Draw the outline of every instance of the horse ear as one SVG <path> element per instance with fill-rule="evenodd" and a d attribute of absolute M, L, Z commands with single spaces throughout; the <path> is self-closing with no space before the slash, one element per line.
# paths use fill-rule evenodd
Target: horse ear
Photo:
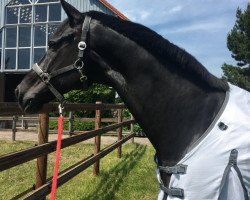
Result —
<path fill-rule="evenodd" d="M 77 24 L 78 24 L 79 21 L 81 21 L 81 16 L 82 18 L 81 12 L 79 11 L 74 7 L 70 4 L 65 1 L 66 0 L 61 0 L 61 4 L 64 10 L 68 17 L 70 25 L 73 26 Z"/>

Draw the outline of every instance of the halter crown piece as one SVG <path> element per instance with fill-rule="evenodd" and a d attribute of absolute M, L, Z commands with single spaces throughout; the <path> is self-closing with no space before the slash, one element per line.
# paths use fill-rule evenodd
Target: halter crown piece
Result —
<path fill-rule="evenodd" d="M 80 75 L 80 80 L 82 83 L 86 82 L 88 78 L 87 77 L 84 70 L 84 62 L 83 60 L 84 56 L 84 52 L 87 47 L 86 41 L 87 39 L 87 35 L 89 31 L 90 28 L 91 18 L 90 16 L 85 16 L 84 22 L 83 22 L 81 39 L 78 45 L 79 52 L 78 54 L 78 58 L 73 65 L 70 65 L 60 69 L 54 71 L 50 73 L 44 72 L 37 63 L 34 64 L 32 68 L 40 78 L 47 86 L 53 94 L 60 102 L 59 109 L 59 113 L 62 114 L 64 100 L 64 96 L 51 84 L 50 80 L 53 78 L 72 70 L 78 70 L 78 71 Z"/>

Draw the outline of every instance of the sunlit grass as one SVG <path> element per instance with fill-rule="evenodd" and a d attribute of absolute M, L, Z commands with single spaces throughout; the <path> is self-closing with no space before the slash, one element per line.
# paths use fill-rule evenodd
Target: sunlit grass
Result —
<path fill-rule="evenodd" d="M 123 145 L 123 155 L 121 159 L 117 158 L 117 151 L 113 152 L 101 160 L 100 176 L 94 177 L 92 173 L 93 169 L 91 167 L 74 178 L 59 188 L 58 187 L 57 198 L 59 200 L 107 200 L 111 200 L 115 199 L 120 200 L 155 200 L 158 192 L 158 185 L 155 173 L 155 165 L 153 161 L 154 149 L 150 146 L 132 144 Z M 35 183 L 36 161 L 30 161 L 30 162 L 13 168 L 0 173 L 0 199 L 2 200 L 10 199 L 20 193 L 28 189 Z M 62 170 L 70 166 L 92 154 L 93 150 L 93 146 L 89 144 L 78 144 L 62 150 L 60 170 Z M 1 148 L 1 154 L 5 154 L 11 152 L 33 146 L 36 143 L 26 142 L 0 142 Z M 54 160 L 54 154 L 49 154 L 48 171 L 48 177 L 52 176 Z"/>

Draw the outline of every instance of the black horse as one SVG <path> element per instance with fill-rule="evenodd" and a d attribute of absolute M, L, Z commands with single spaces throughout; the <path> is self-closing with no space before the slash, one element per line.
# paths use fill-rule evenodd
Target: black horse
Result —
<path fill-rule="evenodd" d="M 56 76 L 50 80 L 50 84 L 61 93 L 65 93 L 73 89 L 87 88 L 93 83 L 100 83 L 112 86 L 116 90 L 138 122 L 155 148 L 158 164 L 162 166 L 175 166 L 192 147 L 195 142 L 203 135 L 213 121 L 222 106 L 229 88 L 228 84 L 212 75 L 192 56 L 184 50 L 171 43 L 153 31 L 139 24 L 123 20 L 94 11 L 81 13 L 69 4 L 62 0 L 62 6 L 69 17 L 61 25 L 49 41 L 49 48 L 46 54 L 34 69 L 29 72 L 15 91 L 20 105 L 24 111 L 35 113 L 45 104 L 55 97 L 49 88 L 37 74 L 44 72 L 52 73 L 71 65 L 77 60 L 75 67 L 80 70 L 69 70 Z M 174 192 L 181 196 L 178 191 L 166 188 L 169 184 L 172 173 L 166 173 L 163 168 L 161 172 L 162 188 L 166 195 L 175 196 Z M 82 52 L 77 46 L 83 37 L 87 45 L 84 53 L 84 43 L 79 45 Z M 80 68 L 84 61 L 84 68 Z M 84 30 L 84 36 L 80 36 Z M 44 78 L 46 83 L 48 77 Z M 37 72 L 38 67 L 41 71 Z"/>

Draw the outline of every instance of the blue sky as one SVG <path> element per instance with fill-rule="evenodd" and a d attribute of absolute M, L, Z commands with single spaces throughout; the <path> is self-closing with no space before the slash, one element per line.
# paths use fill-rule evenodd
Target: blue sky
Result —
<path fill-rule="evenodd" d="M 235 23 L 236 17 L 236 11 L 238 7 L 245 10 L 247 6 L 248 0 L 167 0 L 106 0 L 124 14 L 131 20 L 142 24 L 149 27 L 167 39 L 193 55 L 212 73 L 218 77 L 221 77 L 222 73 L 221 67 L 224 62 L 231 64 L 235 64 L 227 47 L 226 40 L 227 35 Z"/>

